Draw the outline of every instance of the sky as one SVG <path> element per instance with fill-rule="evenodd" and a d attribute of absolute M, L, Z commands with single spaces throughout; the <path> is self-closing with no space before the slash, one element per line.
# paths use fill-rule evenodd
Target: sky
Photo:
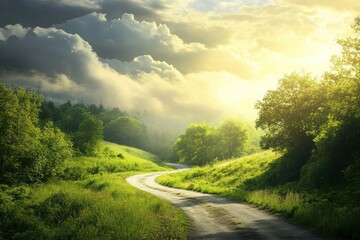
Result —
<path fill-rule="evenodd" d="M 351 24 L 360 11 L 360 0 L 331 1 L 325 0 L 176 0 L 169 1 L 159 0 L 0 0 L 0 81 L 14 87 L 21 86 L 39 91 L 46 96 L 59 99 L 99 104 L 112 108 L 116 107 L 129 112 L 145 112 L 155 120 L 160 119 L 173 123 L 197 121 L 212 121 L 227 117 L 237 117 L 254 120 L 257 113 L 253 106 L 269 90 L 276 88 L 278 80 L 286 74 L 296 71 L 309 72 L 319 78 L 330 66 L 330 57 L 335 54 L 340 54 L 341 50 L 337 44 L 337 39 L 347 37 L 351 32 Z"/>

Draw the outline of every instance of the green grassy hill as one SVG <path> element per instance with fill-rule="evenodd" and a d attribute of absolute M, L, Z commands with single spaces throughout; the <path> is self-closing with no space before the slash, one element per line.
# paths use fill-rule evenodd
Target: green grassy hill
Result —
<path fill-rule="evenodd" d="M 275 214 L 284 216 L 297 223 L 308 227 L 316 231 L 325 234 L 326 238 L 337 239 L 360 239 L 360 231 L 358 227 L 360 224 L 360 208 L 358 205 L 357 193 L 352 190 L 344 189 L 335 189 L 331 191 L 322 192 L 318 190 L 311 191 L 307 191 L 298 186 L 297 182 L 289 182 L 275 186 L 269 183 L 276 166 L 281 160 L 281 155 L 268 151 L 263 152 L 240 158 L 216 163 L 202 167 L 196 167 L 188 171 L 174 174 L 161 176 L 157 181 L 162 184 L 173 187 L 221 195 L 236 200 L 244 201 L 262 208 L 269 210 Z"/>
<path fill-rule="evenodd" d="M 236 196 L 235 194 L 240 189 L 244 189 L 244 185 L 247 181 L 256 177 L 264 173 L 268 169 L 269 165 L 277 159 L 279 155 L 269 151 L 259 153 L 241 158 L 225 161 L 210 165 L 207 165 L 203 167 L 196 167 L 188 171 L 170 175 L 165 175 L 159 178 L 158 181 L 163 184 L 169 186 L 202 192 L 211 193 L 215 193 L 239 198 L 243 200 L 243 196 Z"/>
<path fill-rule="evenodd" d="M 62 169 L 58 174 L 59 178 L 45 184 L 15 186 L 17 187 L 0 186 L 0 239 L 185 239 L 187 234 L 187 219 L 180 210 L 170 204 L 151 195 L 138 190 L 127 184 L 124 178 L 139 172 L 168 170 L 169 168 L 163 165 L 156 156 L 141 150 L 105 142 L 103 144 L 106 149 L 101 157 L 83 157 L 70 159 L 63 164 Z"/>

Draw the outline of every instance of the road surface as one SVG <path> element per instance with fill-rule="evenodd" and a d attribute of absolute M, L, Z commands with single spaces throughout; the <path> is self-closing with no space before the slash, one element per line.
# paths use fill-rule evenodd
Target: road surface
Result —
<path fill-rule="evenodd" d="M 223 239 L 229 240 L 234 239 L 299 239 L 314 240 L 320 238 L 296 226 L 290 224 L 280 218 L 268 214 L 262 211 L 248 205 L 236 202 L 217 196 L 190 191 L 171 188 L 160 185 L 156 182 L 156 178 L 165 174 L 186 170 L 186 167 L 182 165 L 171 165 L 180 169 L 167 172 L 148 173 L 129 177 L 125 180 L 133 186 L 141 190 L 148 192 L 173 204 L 183 209 L 183 210 L 190 220 L 191 227 L 188 239 L 204 239 L 208 240 Z"/>

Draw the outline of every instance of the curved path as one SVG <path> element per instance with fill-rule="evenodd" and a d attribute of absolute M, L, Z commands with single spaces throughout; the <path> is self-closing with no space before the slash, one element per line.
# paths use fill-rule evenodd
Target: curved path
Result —
<path fill-rule="evenodd" d="M 156 178 L 165 174 L 186 170 L 186 166 L 175 164 L 171 165 L 180 169 L 173 171 L 166 172 L 148 173 L 129 177 L 125 180 L 133 186 L 139 189 L 150 193 L 156 196 L 166 200 L 181 208 L 190 219 L 191 227 L 189 239 L 204 239 L 208 240 L 213 239 L 290 239 L 303 239 L 309 240 L 321 239 L 313 235 L 305 230 L 290 224 L 280 218 L 270 215 L 248 205 L 236 202 L 217 196 L 185 190 L 171 188 L 160 185 L 156 182 Z"/>

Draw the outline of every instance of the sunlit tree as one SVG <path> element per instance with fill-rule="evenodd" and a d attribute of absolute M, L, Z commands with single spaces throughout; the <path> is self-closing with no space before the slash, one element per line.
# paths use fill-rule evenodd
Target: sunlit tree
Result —
<path fill-rule="evenodd" d="M 44 181 L 55 175 L 55 170 L 64 159 L 71 156 L 72 149 L 71 143 L 59 129 L 54 128 L 52 124 L 48 123 L 42 130 L 39 126 L 39 113 L 42 97 L 35 93 L 30 92 L 20 88 L 15 91 L 0 83 L 0 179 L 0 183 L 5 183 L 10 184 L 22 182 L 33 182 Z"/>
<path fill-rule="evenodd" d="M 197 124 L 191 124 L 187 129 L 185 133 L 179 137 L 175 145 L 175 148 L 179 155 L 181 159 L 180 160 L 187 163 L 191 164 L 202 165 L 211 161 L 214 159 L 214 152 L 215 132 L 214 128 L 209 125 L 205 123 L 201 123 Z"/>
<path fill-rule="evenodd" d="M 304 168 L 304 179 L 319 186 L 331 186 L 343 183 L 346 179 L 351 182 L 355 182 L 360 185 L 360 19 L 358 16 L 353 27 L 354 32 L 353 36 L 338 41 L 342 48 L 342 55 L 332 57 L 332 70 L 326 73 L 323 82 L 324 89 L 323 93 L 327 95 L 328 102 L 326 107 L 328 108 L 327 121 L 320 129 L 319 133 L 315 139 L 317 149 L 313 158 L 313 162 Z"/>
<path fill-rule="evenodd" d="M 265 135 L 261 141 L 262 148 L 272 148 L 276 150 L 282 150 L 289 151 L 300 147 L 304 147 L 310 151 L 313 147 L 314 131 L 322 124 L 318 122 L 319 116 L 323 110 L 323 106 L 326 99 L 322 95 L 320 89 L 320 84 L 308 74 L 293 73 L 283 77 L 279 82 L 279 86 L 276 90 L 268 91 L 264 98 L 255 105 L 259 111 L 259 115 L 256 121 L 256 127 L 265 130 Z"/>
<path fill-rule="evenodd" d="M 217 130 L 216 142 L 217 148 L 217 152 L 216 154 L 219 159 L 227 159 L 241 156 L 245 149 L 245 145 L 247 138 L 246 132 L 243 128 L 240 122 L 233 120 L 225 120 Z"/>

